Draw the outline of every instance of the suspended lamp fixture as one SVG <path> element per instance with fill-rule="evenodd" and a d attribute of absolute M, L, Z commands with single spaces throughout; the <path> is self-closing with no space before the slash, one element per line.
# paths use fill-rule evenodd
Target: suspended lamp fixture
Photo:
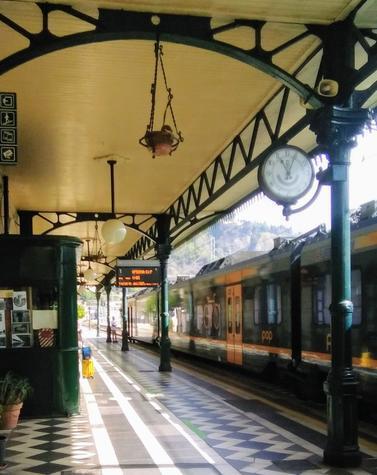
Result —
<path fill-rule="evenodd" d="M 106 257 L 103 252 L 102 247 L 101 240 L 99 234 L 98 227 L 98 223 L 96 220 L 95 224 L 94 241 L 93 239 L 92 253 L 91 260 L 96 262 L 98 263 L 102 263 L 105 259 L 106 261 Z"/>
<path fill-rule="evenodd" d="M 90 282 L 94 281 L 97 275 L 96 274 L 94 270 L 92 269 L 91 264 L 91 259 L 89 245 L 90 239 L 87 239 L 87 248 L 89 265 L 88 269 L 85 270 L 83 275 L 86 282 Z"/>
<path fill-rule="evenodd" d="M 80 261 L 79 268 L 79 272 L 78 276 L 80 280 L 79 280 L 77 289 L 77 293 L 81 296 L 83 295 L 86 290 L 85 281 L 82 280 L 83 275 L 82 270 L 82 265 Z"/>
<path fill-rule="evenodd" d="M 111 244 L 117 244 L 123 241 L 126 235 L 127 231 L 123 223 L 119 220 L 115 218 L 111 218 L 104 223 L 101 228 L 101 233 L 103 238 L 106 243 Z M 110 167 L 111 191 L 111 212 L 113 216 L 115 216 L 114 203 L 114 167 L 117 162 L 114 160 L 108 160 L 107 162 Z"/>
<path fill-rule="evenodd" d="M 138 141 L 141 145 L 148 148 L 152 153 L 152 157 L 170 155 L 176 150 L 180 142 L 183 142 L 182 134 L 178 130 L 172 104 L 173 95 L 170 87 L 168 87 L 166 74 L 163 61 L 163 48 L 157 35 L 157 40 L 154 46 L 155 62 L 153 82 L 151 86 L 151 106 L 150 119 L 145 135 Z M 167 103 L 164 112 L 161 129 L 159 130 L 154 130 L 154 126 L 157 86 L 158 82 L 158 72 L 160 66 L 167 95 Z M 174 125 L 175 133 L 170 125 L 166 124 L 166 120 L 169 111 Z"/>

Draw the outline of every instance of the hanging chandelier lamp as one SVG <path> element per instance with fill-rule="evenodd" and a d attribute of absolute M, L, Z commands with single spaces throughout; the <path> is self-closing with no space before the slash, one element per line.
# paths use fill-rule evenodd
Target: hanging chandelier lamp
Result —
<path fill-rule="evenodd" d="M 77 288 L 77 292 L 80 296 L 84 295 L 85 291 L 86 291 L 85 280 L 83 280 L 82 265 L 81 261 L 79 264 L 79 270 L 78 275 L 79 279 Z"/>
<path fill-rule="evenodd" d="M 168 87 L 166 74 L 163 61 L 163 48 L 161 44 L 158 37 L 154 46 L 155 62 L 153 82 L 151 86 L 151 106 L 150 119 L 145 135 L 138 141 L 141 145 L 149 149 L 152 153 L 152 157 L 170 155 L 176 150 L 180 142 L 183 142 L 183 137 L 177 126 L 172 104 L 173 95 L 170 87 Z M 167 101 L 163 116 L 161 130 L 154 130 L 155 109 L 156 105 L 156 98 L 159 67 L 161 71 L 167 95 Z M 169 112 L 174 126 L 174 132 L 171 126 L 165 123 Z"/>
<path fill-rule="evenodd" d="M 96 274 L 94 270 L 92 269 L 91 264 L 91 257 L 90 253 L 89 244 L 90 239 L 87 239 L 87 254 L 88 252 L 87 258 L 89 262 L 89 267 L 85 270 L 83 275 L 86 282 L 91 282 L 95 280 L 97 275 Z"/>

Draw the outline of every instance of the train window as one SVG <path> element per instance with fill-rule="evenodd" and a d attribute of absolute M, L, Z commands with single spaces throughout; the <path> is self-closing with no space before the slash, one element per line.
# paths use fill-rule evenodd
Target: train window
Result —
<path fill-rule="evenodd" d="M 232 301 L 232 297 L 228 297 L 227 301 L 228 315 L 228 333 L 232 333 L 233 329 L 232 322 L 233 324 L 233 312 Z"/>
<path fill-rule="evenodd" d="M 276 324 L 281 322 L 281 297 L 280 286 L 273 284 L 269 284 L 266 286 L 267 298 L 267 324 Z"/>
<path fill-rule="evenodd" d="M 331 315 L 329 309 L 331 302 L 331 274 L 326 274 L 328 275 L 319 277 L 317 281 L 312 287 L 313 307 L 313 322 L 320 325 L 329 325 L 331 321 Z M 362 312 L 362 298 L 361 275 L 361 271 L 357 269 L 352 271 L 351 278 L 352 287 L 351 288 L 351 299 L 353 303 L 353 315 L 352 324 L 357 325 L 361 324 Z"/>
<path fill-rule="evenodd" d="M 351 299 L 353 303 L 353 314 L 352 325 L 360 325 L 362 316 L 362 295 L 361 276 L 361 272 L 358 268 L 352 271 L 351 276 Z"/>
<path fill-rule="evenodd" d="M 241 303 L 240 296 L 236 296 L 235 299 L 235 323 L 236 327 L 235 331 L 237 334 L 240 333 L 241 329 Z"/>
<path fill-rule="evenodd" d="M 262 292 L 262 288 L 261 286 L 257 286 L 256 288 L 255 286 L 254 299 L 254 323 L 256 324 L 260 324 L 261 322 L 261 310 Z"/>
<path fill-rule="evenodd" d="M 201 333 L 203 328 L 203 307 L 202 305 L 198 305 L 197 304 L 196 309 L 197 328 L 199 335 Z"/>
<path fill-rule="evenodd" d="M 316 285 L 313 289 L 313 319 L 315 323 L 321 324 L 325 324 L 325 289 L 324 285 Z"/>
<path fill-rule="evenodd" d="M 329 307 L 331 300 L 331 277 L 329 274 L 322 276 L 318 277 L 316 282 L 312 285 L 312 308 L 313 322 L 319 325 L 329 325 L 331 319 L 330 314 Z"/>

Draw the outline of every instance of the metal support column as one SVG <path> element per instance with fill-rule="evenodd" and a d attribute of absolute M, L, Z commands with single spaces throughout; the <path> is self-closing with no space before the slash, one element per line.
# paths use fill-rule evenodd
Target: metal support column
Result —
<path fill-rule="evenodd" d="M 110 301 L 111 285 L 109 284 L 105 286 L 106 295 L 107 299 L 107 334 L 106 343 L 110 343 L 112 342 L 111 335 L 110 313 Z"/>
<path fill-rule="evenodd" d="M 95 294 L 96 296 L 96 301 L 97 305 L 96 310 L 96 318 L 97 316 L 96 325 L 96 336 L 99 337 L 100 333 L 100 328 L 99 309 L 99 305 L 101 294 L 101 292 L 97 289 Z"/>
<path fill-rule="evenodd" d="M 331 351 L 332 355 L 331 368 L 324 386 L 327 398 L 328 437 L 324 453 L 324 462 L 330 465 L 341 467 L 356 467 L 362 462 L 358 444 L 358 425 L 357 402 L 358 381 L 352 367 L 352 352 L 351 337 L 353 305 L 351 301 L 351 260 L 349 194 L 348 172 L 351 148 L 355 145 L 355 135 L 360 132 L 367 119 L 367 111 L 329 106 L 315 112 L 312 128 L 317 133 L 317 141 L 327 151 L 329 162 L 329 176 L 331 187 L 331 251 L 332 273 L 331 332 Z"/>
<path fill-rule="evenodd" d="M 122 342 L 121 351 L 129 351 L 128 338 L 127 323 L 128 325 L 127 310 L 128 307 L 127 302 L 127 291 L 128 289 L 123 287 L 122 290 Z"/>
<path fill-rule="evenodd" d="M 171 343 L 169 337 L 169 321 L 168 288 L 167 267 L 171 249 L 169 233 L 170 225 L 170 215 L 158 215 L 157 220 L 158 238 L 156 246 L 156 250 L 157 256 L 160 261 L 161 283 L 161 328 L 160 351 L 160 362 L 159 371 L 171 371 L 172 369 L 170 362 L 170 351 Z"/>

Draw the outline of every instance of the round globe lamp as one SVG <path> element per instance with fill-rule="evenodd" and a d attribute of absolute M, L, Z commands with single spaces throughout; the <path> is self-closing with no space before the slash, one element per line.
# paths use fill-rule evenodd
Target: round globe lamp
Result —
<path fill-rule="evenodd" d="M 127 231 L 123 223 L 116 219 L 110 219 L 103 224 L 101 229 L 101 233 L 103 238 L 106 243 L 111 244 L 117 244 L 123 241 L 126 235 Z"/>
<path fill-rule="evenodd" d="M 84 273 L 83 275 L 86 282 L 90 282 L 95 280 L 96 276 L 96 274 L 92 268 L 90 266 Z"/>

